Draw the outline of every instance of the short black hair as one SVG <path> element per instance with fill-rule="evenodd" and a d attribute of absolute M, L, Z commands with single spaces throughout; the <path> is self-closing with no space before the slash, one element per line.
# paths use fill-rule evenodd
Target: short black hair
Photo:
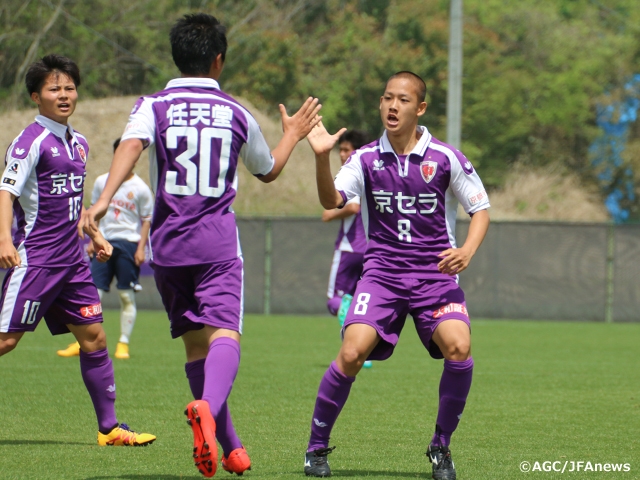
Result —
<path fill-rule="evenodd" d="M 349 130 L 341 135 L 338 140 L 338 144 L 345 142 L 350 142 L 354 149 L 358 149 L 367 144 L 370 143 L 369 136 L 366 132 L 359 130 Z"/>
<path fill-rule="evenodd" d="M 205 75 L 209 72 L 211 65 L 217 56 L 221 54 L 224 63 L 227 48 L 226 29 L 215 17 L 204 13 L 187 14 L 175 23 L 170 32 L 170 39 L 173 59 L 180 72 L 186 75 Z"/>
<path fill-rule="evenodd" d="M 45 56 L 40 60 L 30 65 L 26 74 L 25 81 L 27 90 L 29 94 L 40 92 L 49 75 L 56 72 L 64 74 L 74 81 L 76 88 L 80 86 L 81 82 L 80 73 L 77 64 L 67 57 L 56 54 L 50 54 Z"/>
<path fill-rule="evenodd" d="M 418 75 L 410 71 L 400 71 L 391 76 L 387 81 L 387 85 L 393 78 L 406 78 L 413 81 L 416 85 L 416 90 L 418 97 L 418 102 L 420 103 L 425 101 L 426 95 L 426 85 L 423 79 Z"/>
<path fill-rule="evenodd" d="M 121 139 L 119 136 L 113 143 L 113 148 L 114 154 L 117 149 L 120 143 Z"/>

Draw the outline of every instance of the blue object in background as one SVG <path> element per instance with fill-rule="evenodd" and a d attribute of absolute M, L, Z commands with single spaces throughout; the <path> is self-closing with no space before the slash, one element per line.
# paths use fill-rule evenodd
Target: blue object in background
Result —
<path fill-rule="evenodd" d="M 619 224 L 628 221 L 630 217 L 629 205 L 635 201 L 635 195 L 632 168 L 623 165 L 622 153 L 626 146 L 630 126 L 637 120 L 640 107 L 640 74 L 636 74 L 624 85 L 624 98 L 619 101 L 613 101 L 606 105 L 598 105 L 596 122 L 603 132 L 601 136 L 594 141 L 589 150 L 592 158 L 591 164 L 598 172 L 597 177 L 603 190 L 606 194 L 605 205 L 615 223 Z"/>

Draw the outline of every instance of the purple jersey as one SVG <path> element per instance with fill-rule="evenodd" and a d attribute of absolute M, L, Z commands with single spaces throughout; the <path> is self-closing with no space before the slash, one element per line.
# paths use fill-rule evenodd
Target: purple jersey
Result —
<path fill-rule="evenodd" d="M 357 213 L 341 220 L 341 227 L 335 245 L 335 250 L 347 252 L 360 253 L 364 253 L 366 249 L 367 243 L 366 235 L 363 226 L 361 213 Z M 357 199 L 357 203 L 359 203 L 359 199 Z M 352 202 L 356 201 L 355 198 Z"/>
<path fill-rule="evenodd" d="M 266 175 L 273 169 L 274 161 L 258 125 L 249 112 L 230 96 L 221 91 L 216 81 L 208 78 L 183 78 L 170 81 L 165 90 L 139 99 L 133 109 L 122 140 L 137 138 L 149 144 L 150 176 L 156 197 L 150 240 L 152 260 L 157 265 L 169 267 L 207 264 L 230 260 L 241 256 L 235 217 L 231 206 L 236 196 L 238 159 L 241 155 L 248 170 L 255 175 Z"/>
<path fill-rule="evenodd" d="M 357 150 L 337 174 L 335 181 L 336 189 L 341 193 L 345 202 L 357 196 L 362 199 L 362 219 L 369 241 L 365 257 L 365 271 L 371 269 L 418 278 L 443 278 L 437 267 L 440 260 L 438 254 L 449 248 L 457 248 L 454 233 L 458 201 L 469 215 L 489 207 L 489 201 L 482 183 L 470 162 L 456 149 L 432 137 L 425 127 L 418 126 L 421 137 L 411 153 L 405 157 L 396 155 L 385 133 L 380 139 Z"/>
<path fill-rule="evenodd" d="M 55 267 L 70 266 L 83 261 L 83 255 L 76 230 L 82 206 L 85 169 L 89 149 L 86 139 L 70 126 L 66 126 L 40 115 L 12 143 L 7 151 L 5 161 L 6 165 L 0 185 L 0 190 L 6 190 L 18 197 L 14 204 L 14 213 L 17 220 L 17 230 L 14 236 L 14 243 L 21 259 L 21 265 Z"/>

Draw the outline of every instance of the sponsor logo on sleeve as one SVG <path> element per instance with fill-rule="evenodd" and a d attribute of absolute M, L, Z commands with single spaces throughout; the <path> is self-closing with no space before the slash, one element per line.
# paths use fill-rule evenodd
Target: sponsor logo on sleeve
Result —
<path fill-rule="evenodd" d="M 101 314 L 102 313 L 102 309 L 101 302 L 97 304 L 88 306 L 80 308 L 80 312 L 83 317 L 88 318 L 97 316 Z"/>
<path fill-rule="evenodd" d="M 487 194 L 485 190 L 481 191 L 468 197 L 468 200 L 471 206 L 474 206 L 481 203 L 487 199 Z"/>
<path fill-rule="evenodd" d="M 435 177 L 437 170 L 438 163 L 434 161 L 427 160 L 420 163 L 420 170 L 422 177 L 426 183 L 430 183 L 431 180 Z"/>
<path fill-rule="evenodd" d="M 454 313 L 460 313 L 467 317 L 468 317 L 468 312 L 466 307 L 462 304 L 455 303 L 451 303 L 436 310 L 433 314 L 433 318 L 439 318 L 447 314 Z"/>
<path fill-rule="evenodd" d="M 15 179 L 11 179 L 11 178 L 4 177 L 2 183 L 11 185 L 15 185 L 16 181 Z"/>
<path fill-rule="evenodd" d="M 18 174 L 19 166 L 18 162 L 14 162 L 10 167 L 7 173 L 10 174 L 16 175 Z"/>

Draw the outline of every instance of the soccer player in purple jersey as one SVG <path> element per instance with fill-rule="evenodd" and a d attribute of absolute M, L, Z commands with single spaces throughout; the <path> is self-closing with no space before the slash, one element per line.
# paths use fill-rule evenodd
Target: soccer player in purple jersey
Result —
<path fill-rule="evenodd" d="M 115 383 L 112 363 L 108 355 L 105 332 L 102 327 L 102 310 L 97 290 L 92 281 L 89 266 L 84 260 L 77 234 L 82 205 L 85 170 L 89 149 L 86 139 L 71 127 L 67 120 L 75 111 L 80 75 L 77 65 L 68 58 L 49 54 L 29 67 L 26 76 L 26 85 L 32 100 L 38 105 L 39 115 L 10 145 L 6 154 L 6 164 L 0 185 L 0 267 L 9 269 L 4 279 L 0 303 L 0 356 L 14 349 L 26 331 L 34 331 L 43 316 L 52 335 L 71 332 L 79 342 L 81 374 L 95 408 L 99 426 L 98 445 L 137 446 L 151 444 L 157 437 L 133 432 L 124 424 L 118 424 L 115 412 Z M 112 246 L 97 232 L 89 231 L 98 260 L 105 261 L 111 256 Z M 12 216 L 16 215 L 18 228 L 12 240 L 11 235 Z"/>
<path fill-rule="evenodd" d="M 483 240 L 489 225 L 488 199 L 481 181 L 470 162 L 456 149 L 434 138 L 417 120 L 426 112 L 426 86 L 419 76 L 407 71 L 394 74 L 388 81 L 380 101 L 380 114 L 385 131 L 380 139 L 356 151 L 333 180 L 330 170 L 329 153 L 343 130 L 331 136 L 320 122 L 307 137 L 316 155 L 316 174 L 320 201 L 325 209 L 342 207 L 355 197 L 361 197 L 363 221 L 369 240 L 365 255 L 364 274 L 358 285 L 344 324 L 342 348 L 321 381 L 313 415 L 304 471 L 308 476 L 325 477 L 331 474 L 326 456 L 334 449 L 329 447 L 330 432 L 348 397 L 350 388 L 366 359 L 384 360 L 391 356 L 408 313 L 412 316 L 420 339 L 433 358 L 444 358 L 444 367 L 439 390 L 439 404 L 435 431 L 426 453 L 433 464 L 433 478 L 452 480 L 456 475 L 449 448 L 450 439 L 457 426 L 465 405 L 471 383 L 473 364 L 471 353 L 470 323 L 463 293 L 458 284 L 457 274 L 465 270 Z M 465 244 L 458 248 L 454 235 L 457 203 L 472 217 Z"/>
<path fill-rule="evenodd" d="M 176 22 L 170 33 L 173 59 L 182 76 L 169 82 L 165 90 L 141 98 L 134 107 L 120 145 L 114 157 L 107 182 L 99 199 L 85 214 L 85 228 L 98 229 L 95 221 L 105 213 L 110 200 L 145 148 L 149 148 L 151 178 L 156 197 L 150 240 L 151 258 L 157 285 L 170 320 L 172 338 L 182 337 L 186 351 L 186 372 L 195 401 L 188 404 L 186 412 L 194 434 L 194 460 L 199 471 L 208 477 L 214 476 L 217 466 L 216 437 L 223 449 L 222 466 L 226 471 L 241 474 L 251 467 L 250 460 L 234 429 L 227 403 L 239 366 L 243 311 L 243 262 L 232 204 L 236 194 L 238 161 L 241 156 L 247 169 L 265 183 L 278 177 L 296 144 L 307 135 L 319 120 L 317 99 L 309 98 L 295 115 L 289 118 L 282 104 L 280 110 L 284 134 L 276 149 L 270 151 L 257 123 L 250 113 L 233 98 L 221 90 L 217 81 L 223 69 L 227 45 L 224 27 L 212 16 L 200 13 L 186 16 Z"/>

